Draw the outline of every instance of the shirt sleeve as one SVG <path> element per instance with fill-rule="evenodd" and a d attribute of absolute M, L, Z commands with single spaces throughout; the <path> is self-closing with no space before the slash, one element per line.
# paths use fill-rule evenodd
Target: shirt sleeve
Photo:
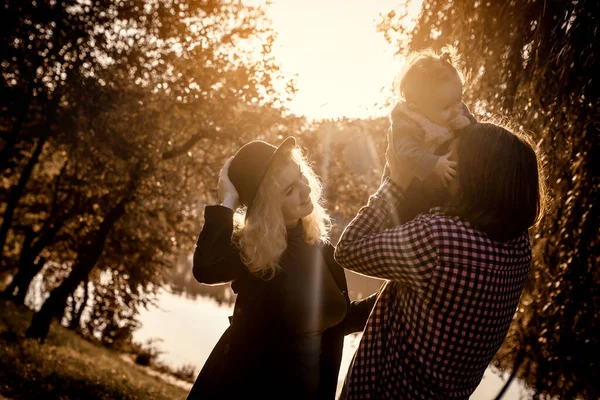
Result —
<path fill-rule="evenodd" d="M 423 144 L 418 138 L 423 135 L 422 129 L 401 123 L 395 125 L 392 130 L 392 136 L 394 141 L 393 145 L 394 150 L 399 156 L 408 161 L 413 165 L 412 173 L 422 180 L 431 174 L 440 157 L 424 149 Z"/>
<path fill-rule="evenodd" d="M 205 209 L 205 222 L 202 230 L 199 236 L 193 258 L 193 274 L 198 282 L 206 284 L 216 284 L 228 282 L 237 279 L 245 269 L 245 266 L 241 260 L 239 251 L 232 245 L 231 240 L 233 229 L 233 210 L 223 206 L 207 206 Z"/>
<path fill-rule="evenodd" d="M 376 292 L 365 298 L 359 300 L 351 301 L 350 308 L 343 322 L 344 326 L 344 335 L 364 331 L 367 321 L 380 293 Z"/>
<path fill-rule="evenodd" d="M 416 218 L 404 224 L 399 224 L 396 208 L 402 197 L 402 190 L 387 177 L 376 193 L 370 197 L 368 204 L 360 209 L 357 215 L 344 230 L 335 251 L 335 259 L 343 267 L 368 276 L 394 281 L 420 291 L 427 286 L 437 262 L 435 240 L 430 216 L 421 214 Z"/>

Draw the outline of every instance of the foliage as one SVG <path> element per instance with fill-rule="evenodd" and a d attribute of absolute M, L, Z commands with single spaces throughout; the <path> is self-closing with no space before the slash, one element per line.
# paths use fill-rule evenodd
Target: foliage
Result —
<path fill-rule="evenodd" d="M 87 399 L 107 400 L 112 399 L 151 399 L 155 400 L 184 398 L 187 391 L 150 376 L 139 366 L 127 362 L 112 350 L 90 343 L 71 331 L 59 326 L 52 330 L 47 339 L 47 345 L 41 345 L 35 341 L 23 338 L 23 333 L 31 317 L 31 312 L 0 300 L 1 315 L 0 322 L 0 394 L 12 399 L 36 398 Z M 5 332 L 17 333 L 9 341 Z"/>
<path fill-rule="evenodd" d="M 528 283 L 509 335 L 496 361 L 503 367 L 521 364 L 520 375 L 535 389 L 534 397 L 557 396 L 561 398 L 595 398 L 599 397 L 597 354 L 599 350 L 598 326 L 600 301 L 598 266 L 600 261 L 598 200 L 600 172 L 595 161 L 599 155 L 597 87 L 595 73 L 598 69 L 597 32 L 600 4 L 594 1 L 551 2 L 532 0 L 520 2 L 498 2 L 425 0 L 414 31 L 408 32 L 394 13 L 384 16 L 380 28 L 390 40 L 410 43 L 410 49 L 437 48 L 450 44 L 456 47 L 462 60 L 461 66 L 469 78 L 465 90 L 465 102 L 484 119 L 496 116 L 514 121 L 518 128 L 528 132 L 538 141 L 552 199 L 546 217 L 532 233 L 534 240 L 534 262 Z M 409 48 L 399 47 L 399 53 Z"/>
<path fill-rule="evenodd" d="M 149 366 L 155 364 L 159 355 L 162 354 L 157 345 L 162 339 L 150 338 L 144 344 L 140 344 L 133 342 L 133 353 L 136 354 L 135 362 L 140 365 Z"/>
<path fill-rule="evenodd" d="M 161 372 L 175 377 L 183 381 L 193 384 L 198 374 L 197 368 L 192 364 L 184 364 L 180 366 L 176 367 L 172 367 L 166 364 L 160 362 L 153 364 L 153 369 L 157 370 Z"/>
<path fill-rule="evenodd" d="M 53 264 L 72 269 L 61 283 L 49 297 L 53 306 L 41 309 L 62 308 L 81 280 L 88 277 L 99 288 L 101 277 L 110 275 L 118 298 L 95 298 L 96 310 L 108 305 L 135 312 L 137 306 L 146 304 L 164 283 L 164 272 L 182 252 L 189 252 L 199 229 L 201 206 L 212 199 L 217 172 L 229 153 L 250 137 L 270 137 L 286 130 L 287 119 L 281 103 L 294 91 L 293 82 L 283 82 L 270 52 L 273 39 L 262 9 L 236 0 L 226 1 L 175 0 L 166 2 L 142 1 L 125 2 L 108 0 L 85 3 L 77 1 L 8 2 L 3 6 L 2 59 L 0 118 L 4 159 L 0 203 L 3 214 L 0 248 L 5 273 L 19 268 L 30 269 L 37 257 L 18 264 L 26 232 L 32 232 L 33 242 L 45 244 L 36 254 Z M 111 326 L 113 317 L 104 312 L 96 313 L 98 326 Z M 47 229 L 55 227 L 54 236 L 40 243 Z M 46 275 L 58 268 L 46 268 Z M 95 295 L 109 296 L 109 290 Z"/>
<path fill-rule="evenodd" d="M 355 216 L 359 208 L 365 204 L 368 196 L 376 190 L 380 183 L 382 173 L 385 162 L 384 157 L 386 143 L 386 134 L 389 124 L 387 118 L 365 120 L 344 118 L 337 120 L 328 120 L 317 122 L 305 130 L 300 144 L 306 148 L 306 154 L 314 166 L 315 170 L 322 180 L 327 208 L 336 223 L 332 235 L 332 242 L 336 243 L 343 227 Z"/>

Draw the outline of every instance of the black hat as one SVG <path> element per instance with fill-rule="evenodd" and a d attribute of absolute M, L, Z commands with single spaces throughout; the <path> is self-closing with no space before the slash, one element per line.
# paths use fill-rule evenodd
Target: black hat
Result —
<path fill-rule="evenodd" d="M 240 203 L 250 209 L 253 203 L 259 187 L 268 169 L 277 155 L 284 149 L 287 149 L 296 145 L 296 141 L 294 137 L 288 137 L 277 147 L 270 144 L 264 141 L 258 140 L 252 141 L 241 147 L 235 155 L 229 167 L 228 174 L 230 180 L 238 191 Z"/>

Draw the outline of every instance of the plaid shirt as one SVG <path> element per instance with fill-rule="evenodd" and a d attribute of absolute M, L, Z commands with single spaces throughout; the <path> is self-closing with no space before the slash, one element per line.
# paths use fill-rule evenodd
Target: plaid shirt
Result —
<path fill-rule="evenodd" d="M 468 399 L 480 382 L 487 367 L 504 340 L 518 303 L 531 261 L 531 251 L 528 233 L 508 242 L 493 241 L 465 221 L 444 214 L 437 208 L 404 224 L 398 224 L 395 211 L 402 200 L 402 190 L 387 178 L 345 230 L 337 246 L 335 258 L 343 267 L 365 275 L 388 280 L 371 314 L 346 378 L 341 398 L 358 399 Z"/>

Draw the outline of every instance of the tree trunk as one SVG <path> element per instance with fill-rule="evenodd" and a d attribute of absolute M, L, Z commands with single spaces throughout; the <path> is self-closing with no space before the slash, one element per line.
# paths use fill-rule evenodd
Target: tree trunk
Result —
<path fill-rule="evenodd" d="M 28 257 L 32 242 L 34 238 L 34 233 L 32 228 L 28 227 L 25 230 L 25 237 L 22 245 L 22 249 L 19 262 L 19 267 L 16 274 L 13 277 L 10 284 L 2 293 L 2 297 L 9 299 L 14 299 L 13 295 L 15 290 L 18 290 L 19 284 L 22 281 L 24 273 L 22 266 L 24 262 Z"/>
<path fill-rule="evenodd" d="M 16 186 L 10 193 L 5 210 L 2 223 L 0 227 L 0 260 L 2 259 L 5 244 L 8 233 L 12 225 L 13 218 L 19 201 L 22 195 L 26 185 L 30 178 L 33 170 L 38 161 L 43 149 L 44 145 L 51 135 L 52 131 L 52 126 L 57 116 L 60 97 L 57 92 L 56 99 L 50 103 L 48 110 L 46 122 L 47 128 L 40 136 L 37 142 L 33 153 L 23 170 Z"/>
<path fill-rule="evenodd" d="M 24 293 L 20 293 L 24 291 L 21 288 L 22 283 L 26 278 L 26 271 L 22 266 L 26 264 L 31 264 L 30 259 L 30 253 L 31 247 L 34 237 L 34 230 L 30 227 L 25 227 L 25 238 L 22 245 L 22 249 L 19 260 L 19 266 L 17 272 L 13 278 L 9 287 L 10 292 L 6 294 L 8 298 L 12 297 L 16 304 L 23 304 L 26 296 L 26 289 Z M 15 289 L 17 290 L 17 294 L 13 297 Z M 30 287 L 28 283 L 27 288 Z"/>
<path fill-rule="evenodd" d="M 23 170 L 17 184 L 10 194 L 3 217 L 3 221 L 0 227 L 0 258 L 4 255 L 3 251 L 8 233 L 11 227 L 14 216 L 18 203 L 21 198 L 22 194 L 34 168 L 38 161 L 45 143 L 49 137 L 49 131 L 48 133 L 39 138 L 32 156 Z"/>
<path fill-rule="evenodd" d="M 27 294 L 32 281 L 35 276 L 41 271 L 47 261 L 45 257 L 41 257 L 38 261 L 34 263 L 25 269 L 20 269 L 17 275 L 21 272 L 21 274 L 16 282 L 16 286 L 17 292 L 15 296 L 14 294 L 13 301 L 17 304 L 24 304 L 25 298 Z"/>
<path fill-rule="evenodd" d="M 72 317 L 69 328 L 73 330 L 77 330 L 79 328 L 82 315 L 87 303 L 89 295 L 89 276 L 86 276 L 86 278 L 84 281 L 84 294 L 82 302 L 77 310 L 75 306 L 75 301 L 73 298 L 73 307 L 74 313 L 73 311 Z"/>
<path fill-rule="evenodd" d="M 41 234 L 37 241 L 32 244 L 33 240 L 33 230 L 30 228 L 26 231 L 25 238 L 19 261 L 19 267 L 17 272 L 4 294 L 5 298 L 12 298 L 16 304 L 23 304 L 31 283 L 34 278 L 41 270 L 44 266 L 47 260 L 42 257 L 36 262 L 35 261 L 42 250 L 50 244 L 54 239 L 67 218 L 63 218 L 55 223 L 52 227 Z M 13 295 L 16 288 L 17 294 Z"/>
<path fill-rule="evenodd" d="M 12 282 L 15 282 L 15 286 L 13 290 L 13 294 L 15 289 L 17 289 L 17 293 L 13 295 L 12 299 L 15 304 L 19 305 L 23 305 L 32 280 L 33 280 L 33 276 L 23 273 L 22 274 L 20 270 L 14 278 Z"/>
<path fill-rule="evenodd" d="M 501 400 L 505 394 L 509 387 L 512 382 L 517 375 L 518 370 L 524 359 L 524 351 L 519 351 L 513 365 L 511 373 L 509 377 L 496 397 L 495 400 Z"/>
<path fill-rule="evenodd" d="M 31 324 L 26 332 L 26 337 L 35 338 L 43 342 L 47 336 L 51 323 L 53 317 L 62 318 L 68 296 L 72 294 L 79 284 L 86 279 L 100 257 L 104 247 L 107 236 L 112 228 L 125 211 L 125 205 L 131 199 L 124 197 L 117 205 L 110 210 L 102 222 L 99 228 L 94 234 L 89 246 L 82 246 L 71 272 L 67 278 L 56 288 L 51 293 L 38 312 L 33 316 Z"/>
<path fill-rule="evenodd" d="M 71 304 L 70 315 L 71 321 L 69 325 L 69 329 L 74 329 L 73 325 L 73 321 L 75 317 L 75 315 L 77 311 L 75 294 L 74 292 L 70 297 L 71 297 Z"/>
<path fill-rule="evenodd" d="M 17 285 L 16 280 L 17 275 L 15 275 L 12 279 L 9 285 L 0 293 L 0 297 L 6 299 L 11 299 L 13 298 L 13 294 L 15 290 Z"/>
<path fill-rule="evenodd" d="M 27 118 L 33 98 L 32 94 L 33 84 L 31 81 L 33 79 L 35 68 L 30 68 L 31 71 L 28 76 L 28 86 L 22 99 L 20 106 L 17 111 L 16 120 L 13 125 L 11 135 L 8 137 L 4 146 L 0 152 L 0 172 L 3 172 L 9 164 L 14 147 L 18 141 L 18 138 L 21 132 L 23 124 Z"/>

